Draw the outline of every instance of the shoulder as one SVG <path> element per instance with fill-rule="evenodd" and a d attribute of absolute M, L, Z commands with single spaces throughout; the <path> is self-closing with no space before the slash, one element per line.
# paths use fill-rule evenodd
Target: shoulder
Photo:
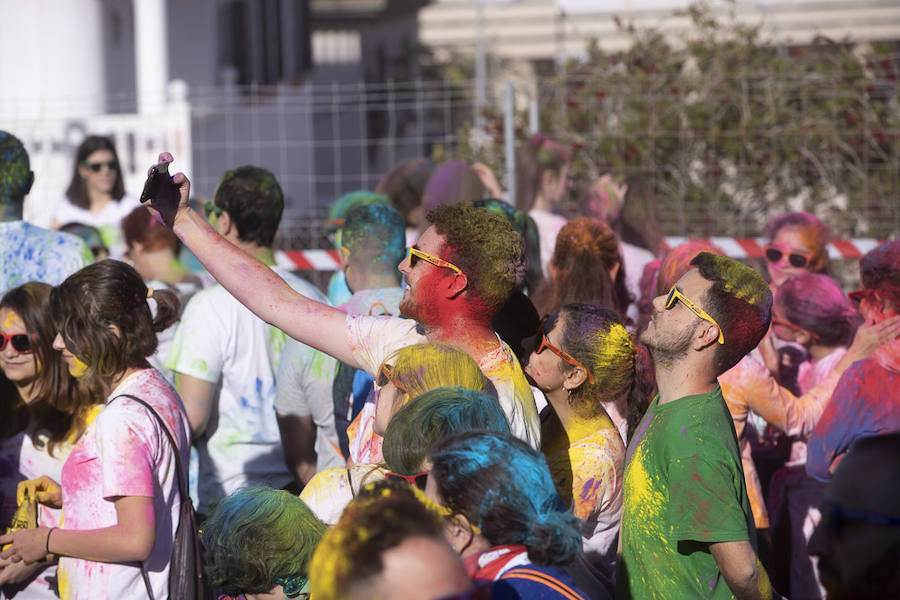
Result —
<path fill-rule="evenodd" d="M 501 576 L 495 585 L 497 589 L 502 591 L 507 585 L 519 594 L 512 597 L 543 599 L 587 600 L 587 598 L 575 585 L 571 578 L 563 570 L 556 567 L 541 565 L 530 564 L 512 568 Z"/>

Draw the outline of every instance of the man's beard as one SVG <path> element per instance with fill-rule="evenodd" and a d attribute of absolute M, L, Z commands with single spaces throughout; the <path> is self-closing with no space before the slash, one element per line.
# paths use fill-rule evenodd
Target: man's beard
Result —
<path fill-rule="evenodd" d="M 649 331 L 645 331 L 640 340 L 647 348 L 656 367 L 669 367 L 677 360 L 686 355 L 689 349 L 694 329 L 693 327 L 686 327 L 682 332 L 661 332 L 654 322 L 654 329 L 656 336 L 652 337 L 647 335 Z"/>

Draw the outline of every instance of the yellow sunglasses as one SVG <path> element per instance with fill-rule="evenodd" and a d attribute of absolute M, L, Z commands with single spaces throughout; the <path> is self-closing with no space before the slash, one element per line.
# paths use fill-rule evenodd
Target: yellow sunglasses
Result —
<path fill-rule="evenodd" d="M 700 318 L 715 325 L 718 330 L 718 344 L 724 344 L 724 337 L 720 326 L 712 317 L 678 290 L 674 285 L 670 290 L 667 297 L 665 305 L 665 309 L 669 309 L 679 300 L 690 310 Z"/>
<path fill-rule="evenodd" d="M 436 266 L 450 269 L 461 275 L 464 275 L 461 269 L 451 263 L 412 247 L 409 247 L 407 256 L 409 268 L 412 269 L 419 259 L 426 261 Z"/>

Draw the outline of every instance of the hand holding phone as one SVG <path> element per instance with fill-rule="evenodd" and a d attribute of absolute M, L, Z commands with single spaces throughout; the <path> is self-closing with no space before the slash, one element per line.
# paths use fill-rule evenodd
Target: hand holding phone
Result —
<path fill-rule="evenodd" d="M 180 202 L 180 195 L 179 186 L 174 183 L 173 178 L 168 172 L 168 162 L 160 162 L 150 168 L 140 199 L 141 203 L 158 211 L 164 223 L 169 227 L 173 227 L 175 218 Z"/>

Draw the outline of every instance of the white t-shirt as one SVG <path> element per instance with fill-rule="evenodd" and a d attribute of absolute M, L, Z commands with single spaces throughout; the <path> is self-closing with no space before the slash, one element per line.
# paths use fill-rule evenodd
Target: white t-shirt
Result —
<path fill-rule="evenodd" d="M 499 347 L 478 361 L 484 375 L 492 382 L 497 392 L 499 402 L 510 423 L 511 434 L 536 448 L 540 448 L 540 423 L 532 391 L 517 359 L 507 344 L 501 341 L 498 336 Z M 396 317 L 372 317 L 347 315 L 347 333 L 353 354 L 365 371 L 374 375 L 384 360 L 393 352 L 401 348 L 415 344 L 428 342 L 422 330 L 415 321 Z"/>
<path fill-rule="evenodd" d="M 243 486 L 260 485 L 282 488 L 294 478 L 286 466 L 274 408 L 275 376 L 282 351 L 288 338 L 284 333 L 262 321 L 221 286 L 217 285 L 196 293 L 187 305 L 177 329 L 166 365 L 168 369 L 220 385 L 204 435 L 195 441 L 199 451 L 198 511 L 207 514 L 219 499 Z M 284 269 L 273 267 L 274 271 L 298 292 L 314 300 L 327 303 L 325 297 L 312 285 Z"/>
<path fill-rule="evenodd" d="M 532 209 L 528 214 L 534 221 L 537 228 L 540 241 L 540 256 L 542 271 L 547 278 L 549 264 L 555 249 L 556 239 L 560 230 L 568 221 L 566 218 L 547 211 L 536 209 Z"/>
<path fill-rule="evenodd" d="M 67 198 L 63 198 L 57 206 L 52 219 L 61 226 L 74 222 L 94 227 L 98 230 L 105 245 L 109 248 L 111 257 L 118 258 L 123 257 L 126 249 L 121 228 L 121 220 L 140 205 L 139 198 L 126 194 L 118 201 L 110 201 L 98 214 L 74 205 Z"/>
<path fill-rule="evenodd" d="M 633 299 L 628 308 L 627 315 L 632 321 L 636 322 L 639 316 L 638 303 L 641 297 L 640 282 L 645 266 L 656 258 L 649 250 L 620 241 L 619 248 L 625 271 L 625 281 L 628 292 L 632 295 Z"/>
<path fill-rule="evenodd" d="M 122 394 L 130 394 L 150 404 L 162 418 L 176 442 L 182 466 L 188 465 L 189 425 L 184 408 L 176 392 L 154 368 L 139 370 L 118 385 L 107 400 L 108 404 L 88 427 L 63 466 L 61 480 L 64 518 L 62 528 L 69 530 L 89 530 L 117 525 L 115 505 L 109 498 L 124 496 L 153 497 L 156 526 L 155 542 L 150 557 L 144 562 L 155 600 L 168 599 L 168 575 L 174 537 L 180 514 L 180 502 L 174 450 L 156 418 L 149 414 L 144 406 L 127 398 L 113 399 Z M 133 564 L 99 562 L 62 556 L 58 565 L 60 596 L 72 600 L 136 599 L 145 600 L 147 595 L 139 567 Z"/>

